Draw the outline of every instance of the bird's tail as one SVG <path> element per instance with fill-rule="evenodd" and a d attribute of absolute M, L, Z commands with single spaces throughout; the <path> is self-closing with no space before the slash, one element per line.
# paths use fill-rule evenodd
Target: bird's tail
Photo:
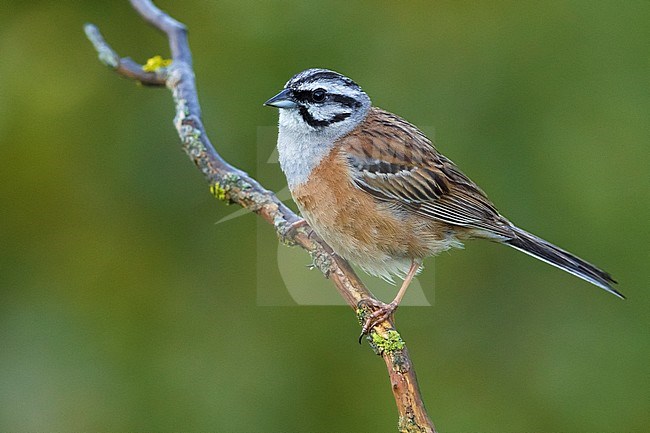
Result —
<path fill-rule="evenodd" d="M 625 300 L 624 296 L 612 287 L 616 282 L 609 274 L 599 269 L 593 265 L 554 245 L 536 236 L 516 227 L 513 227 L 515 237 L 502 242 L 523 252 L 568 272 L 593 284 Z"/>

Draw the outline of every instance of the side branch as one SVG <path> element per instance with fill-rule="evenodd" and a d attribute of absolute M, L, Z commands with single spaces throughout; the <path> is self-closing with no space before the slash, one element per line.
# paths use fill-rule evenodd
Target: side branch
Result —
<path fill-rule="evenodd" d="M 86 24 L 84 28 L 87 36 L 94 46 L 101 62 L 123 76 L 151 86 L 167 86 L 172 92 L 176 110 L 174 122 L 185 152 L 200 170 L 208 182 L 213 195 L 222 200 L 237 204 L 256 213 L 274 226 L 279 237 L 287 243 L 297 245 L 309 252 L 320 271 L 334 283 L 338 291 L 348 304 L 356 311 L 358 319 L 362 322 L 367 311 L 359 307 L 366 301 L 376 299 L 360 280 L 347 262 L 335 254 L 307 224 L 296 224 L 302 220 L 273 194 L 246 173 L 227 163 L 218 153 L 208 138 L 201 119 L 201 113 L 192 65 L 192 58 L 187 39 L 186 27 L 156 7 L 150 0 L 131 0 L 131 4 L 146 21 L 166 35 L 168 39 L 172 58 L 172 65 L 146 73 L 139 64 L 128 58 L 121 58 L 107 43 L 94 25 Z M 434 425 L 428 416 L 420 394 L 415 373 L 405 344 L 389 320 L 375 327 L 367 339 L 377 354 L 381 355 L 386 363 L 399 414 L 399 431 L 435 433 Z"/>
<path fill-rule="evenodd" d="M 87 23 L 84 28 L 87 37 L 92 43 L 97 51 L 100 62 L 112 69 L 122 76 L 135 80 L 145 85 L 158 86 L 164 86 L 166 82 L 166 77 L 161 74 L 150 72 L 145 72 L 142 66 L 127 57 L 121 58 L 106 42 L 96 26 Z"/>

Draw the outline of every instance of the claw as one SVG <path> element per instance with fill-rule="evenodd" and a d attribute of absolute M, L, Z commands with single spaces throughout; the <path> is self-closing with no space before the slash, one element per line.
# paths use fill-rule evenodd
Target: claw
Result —
<path fill-rule="evenodd" d="M 361 309 L 365 306 L 371 308 L 380 308 L 386 305 L 382 302 L 378 300 L 371 298 L 364 298 L 357 303 L 357 309 Z"/>
<path fill-rule="evenodd" d="M 362 342 L 363 337 L 367 334 L 364 334 L 363 332 L 359 335 L 358 340 L 358 342 L 361 346 Z"/>
<path fill-rule="evenodd" d="M 366 318 L 366 320 L 362 327 L 362 331 L 359 337 L 359 341 L 360 345 L 363 337 L 369 333 L 371 329 L 390 318 L 397 308 L 399 306 L 395 301 L 388 304 L 373 300 L 367 299 L 359 302 L 358 305 L 365 304 L 376 309 Z"/>
<path fill-rule="evenodd" d="M 421 263 L 418 261 L 414 260 L 394 300 L 388 305 L 374 299 L 364 299 L 358 302 L 357 306 L 360 310 L 363 303 L 375 309 L 366 319 L 364 324 L 363 324 L 361 336 L 359 338 L 359 343 L 364 335 L 367 335 L 372 328 L 389 319 L 398 307 L 401 300 L 412 279 L 420 267 Z"/>

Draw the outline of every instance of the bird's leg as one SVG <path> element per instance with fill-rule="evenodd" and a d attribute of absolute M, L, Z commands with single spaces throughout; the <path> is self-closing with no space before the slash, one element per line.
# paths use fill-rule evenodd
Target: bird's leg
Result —
<path fill-rule="evenodd" d="M 364 302 L 377 308 L 366 320 L 362 328 L 362 332 L 361 337 L 367 334 L 373 327 L 386 320 L 391 316 L 398 307 L 407 289 L 420 266 L 420 263 L 414 260 L 411 265 L 402 285 L 393 301 L 388 304 L 379 303 L 372 301 L 366 301 Z"/>

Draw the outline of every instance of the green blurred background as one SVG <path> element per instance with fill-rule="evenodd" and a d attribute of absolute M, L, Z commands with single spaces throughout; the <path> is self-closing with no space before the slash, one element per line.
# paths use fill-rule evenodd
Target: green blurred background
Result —
<path fill-rule="evenodd" d="M 501 211 L 517 224 L 605 268 L 615 276 L 628 300 L 624 302 L 578 279 L 510 249 L 481 241 L 430 262 L 420 281 L 433 307 L 405 307 L 397 313 L 400 330 L 411 349 L 424 398 L 437 427 L 443 432 L 641 432 L 650 429 L 649 211 L 650 75 L 650 1 L 617 2 L 343 2 L 162 1 L 158 4 L 188 25 L 206 126 L 223 156 L 278 192 L 286 186 L 278 165 L 265 164 L 275 145 L 267 132 L 277 121 L 277 111 L 261 106 L 293 73 L 314 66 L 336 69 L 358 81 L 378 105 L 397 113 L 436 136 L 438 147 L 488 192 Z M 359 327 L 348 307 L 259 306 L 260 251 L 277 251 L 272 230 L 251 214 L 215 225 L 237 209 L 212 199 L 202 177 L 181 151 L 172 123 L 173 107 L 167 90 L 142 88 L 101 66 L 82 32 L 83 22 L 97 23 L 116 50 L 141 62 L 155 54 L 167 54 L 166 40 L 140 20 L 126 1 L 2 1 L 0 16 L 0 431 L 395 432 L 396 413 L 383 361 L 355 342 Z M 304 267 L 310 260 L 304 253 L 294 278 L 321 278 Z M 335 291 L 328 283 L 313 290 Z"/>

